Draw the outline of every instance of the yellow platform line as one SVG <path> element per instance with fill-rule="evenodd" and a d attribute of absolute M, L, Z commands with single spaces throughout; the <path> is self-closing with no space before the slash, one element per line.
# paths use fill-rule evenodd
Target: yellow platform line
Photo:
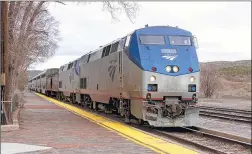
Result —
<path fill-rule="evenodd" d="M 36 93 L 39 96 L 51 102 L 68 110 L 80 116 L 90 120 L 91 121 L 97 123 L 97 124 L 110 130 L 116 131 L 118 134 L 134 142 L 150 149 L 158 153 L 180 154 L 196 154 L 198 153 L 194 151 L 175 144 L 169 143 L 168 142 L 154 136 L 147 134 L 136 129 L 134 127 L 128 126 L 119 122 L 114 121 L 110 119 L 88 112 L 77 107 L 59 101 L 49 97 Z"/>

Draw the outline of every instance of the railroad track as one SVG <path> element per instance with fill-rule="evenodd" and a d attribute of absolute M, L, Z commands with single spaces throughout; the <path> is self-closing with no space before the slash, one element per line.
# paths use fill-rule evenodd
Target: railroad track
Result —
<path fill-rule="evenodd" d="M 251 152 L 251 140 L 244 138 L 227 134 L 220 132 L 215 131 L 202 128 L 193 127 L 189 128 L 185 127 L 180 127 L 182 128 L 176 128 L 175 132 L 168 129 L 164 130 L 155 130 L 162 135 L 179 142 L 183 144 L 190 145 L 195 147 L 205 152 L 221 154 L 235 154 L 242 153 L 246 154 L 246 153 L 250 154 Z"/>
<path fill-rule="evenodd" d="M 251 123 L 252 120 L 251 115 L 251 111 L 244 110 L 228 109 L 222 108 L 218 108 L 202 106 L 200 108 L 200 114 L 201 116 L 205 116 L 209 117 L 225 119 L 235 121 L 243 122 L 247 123 Z"/>

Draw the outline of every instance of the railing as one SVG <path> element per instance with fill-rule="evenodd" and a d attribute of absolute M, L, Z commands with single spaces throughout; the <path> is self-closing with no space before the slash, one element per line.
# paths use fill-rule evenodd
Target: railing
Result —
<path fill-rule="evenodd" d="M 9 101 L 1 101 L 1 112 L 0 117 L 1 121 L 1 125 L 4 124 L 8 124 L 12 123 L 11 114 L 12 116 L 13 108 L 13 104 L 14 104 L 13 100 Z M 7 103 L 8 105 L 5 104 Z"/>

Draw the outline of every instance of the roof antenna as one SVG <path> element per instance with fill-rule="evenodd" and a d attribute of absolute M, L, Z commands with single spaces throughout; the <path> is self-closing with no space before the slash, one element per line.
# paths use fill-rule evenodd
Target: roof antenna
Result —
<path fill-rule="evenodd" d="M 148 27 L 148 24 L 146 24 L 145 27 Z"/>

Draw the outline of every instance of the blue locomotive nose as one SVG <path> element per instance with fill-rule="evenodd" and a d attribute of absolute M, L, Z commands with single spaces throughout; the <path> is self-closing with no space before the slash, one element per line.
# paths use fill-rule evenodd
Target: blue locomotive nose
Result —
<path fill-rule="evenodd" d="M 191 32 L 177 28 L 171 27 L 156 27 L 150 27 L 138 30 L 131 36 L 131 40 L 129 52 L 128 56 L 132 61 L 134 63 L 140 68 L 145 71 L 153 71 L 152 68 L 155 67 L 156 73 L 164 74 L 171 76 L 177 76 L 192 73 L 199 72 L 199 63 L 195 47 L 192 40 L 192 36 Z M 179 70 L 170 72 L 166 70 L 167 66 L 176 66 L 175 68 Z M 189 71 L 188 68 L 192 68 L 192 71 Z"/>
<path fill-rule="evenodd" d="M 147 45 L 150 49 L 146 49 L 145 45 L 139 45 L 139 53 L 140 57 L 138 62 L 141 68 L 146 71 L 153 71 L 152 68 L 156 66 L 156 73 L 164 74 L 166 75 L 175 76 L 187 74 L 197 72 L 199 71 L 199 64 L 195 49 L 191 46 L 179 46 L 161 45 L 163 46 L 157 45 Z M 167 65 L 171 67 L 171 70 L 167 69 Z M 192 68 L 191 72 L 187 69 Z M 177 70 L 173 70 L 174 67 Z"/>

